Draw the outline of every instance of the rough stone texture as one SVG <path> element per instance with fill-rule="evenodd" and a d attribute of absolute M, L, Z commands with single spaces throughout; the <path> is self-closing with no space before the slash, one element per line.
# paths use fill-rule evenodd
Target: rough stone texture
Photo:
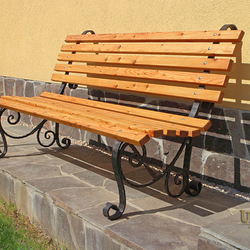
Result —
<path fill-rule="evenodd" d="M 233 183 L 234 181 L 234 157 L 224 155 L 216 154 L 210 154 L 212 155 L 208 156 L 204 165 L 204 175 L 212 177 L 219 180 L 222 180 Z"/>
<path fill-rule="evenodd" d="M 40 96 L 40 94 L 44 92 L 46 88 L 46 83 L 42 82 L 34 82 L 34 96 Z"/>
<path fill-rule="evenodd" d="M 0 96 L 4 95 L 4 78 L 0 76 Z"/>
<path fill-rule="evenodd" d="M 197 245 L 197 239 L 200 232 L 200 228 L 192 225 L 183 227 L 182 222 L 169 219 L 170 218 L 164 218 L 165 223 L 162 223 L 163 218 L 161 216 L 153 215 L 145 215 L 143 216 L 138 216 L 133 218 L 128 221 L 115 224 L 107 227 L 107 233 L 113 238 L 120 241 L 129 247 L 136 249 L 154 250 L 156 245 L 158 249 L 195 249 Z M 171 231 L 168 229 L 171 224 Z M 141 237 L 138 237 L 139 230 Z M 140 245 L 140 248 L 135 247 Z"/>
<path fill-rule="evenodd" d="M 33 97 L 35 96 L 34 87 L 34 82 L 32 81 L 28 81 L 26 82 L 25 91 L 25 97 Z"/>
<path fill-rule="evenodd" d="M 230 117 L 231 118 L 235 119 L 235 121 L 227 121 L 227 124 L 230 132 L 229 133 L 232 139 L 232 144 L 234 155 L 234 156 L 242 158 L 245 158 L 246 156 L 246 150 L 245 145 L 240 142 L 239 138 L 244 138 L 242 126 L 241 121 L 241 117 L 238 110 L 233 110 L 225 109 L 224 111 L 225 115 Z"/>
<path fill-rule="evenodd" d="M 241 159 L 240 162 L 240 183 L 241 185 L 246 187 L 250 187 L 250 183 L 249 179 L 250 181 L 249 175 L 250 177 L 250 161 L 245 160 Z"/>
<path fill-rule="evenodd" d="M 11 176 L 3 171 L 0 171 L 0 193 L 3 199 L 9 201 L 13 203 L 15 202 L 14 184 L 13 178 L 11 178 Z"/>
<path fill-rule="evenodd" d="M 15 82 L 16 80 L 12 78 L 5 78 L 4 81 L 4 85 L 5 95 L 6 95 L 10 96 L 15 94 L 15 88 L 14 90 L 15 84 Z"/>
<path fill-rule="evenodd" d="M 88 97 L 88 90 L 85 88 L 79 88 L 74 90 L 73 88 L 71 91 L 71 96 L 81 98 L 87 99 Z"/>
<path fill-rule="evenodd" d="M 54 210 L 53 205 L 47 198 L 47 197 L 36 192 L 34 195 L 33 200 L 34 221 L 34 223 L 38 226 L 40 226 L 43 231 L 51 237 L 55 237 L 56 234 L 55 229 L 55 225 Z"/>
<path fill-rule="evenodd" d="M 67 214 L 63 209 L 57 208 L 55 212 L 55 233 L 59 241 L 68 245 L 73 246 L 74 246 L 74 244 L 71 233 L 70 225 Z"/>
<path fill-rule="evenodd" d="M 16 95 L 22 97 L 24 96 L 25 82 L 25 80 L 21 79 L 17 79 L 16 81 L 15 92 L 16 90 Z"/>
<path fill-rule="evenodd" d="M 85 225 L 86 235 L 87 240 L 86 241 L 86 249 L 105 250 L 105 249 L 114 250 L 120 250 L 121 248 L 121 246 L 119 245 L 111 239 L 102 233 L 102 232 Z"/>
<path fill-rule="evenodd" d="M 220 241 L 214 237 L 208 234 L 203 233 L 199 235 L 197 250 L 205 250 L 203 249 L 210 250 L 234 250 L 238 249 L 222 241 Z"/>

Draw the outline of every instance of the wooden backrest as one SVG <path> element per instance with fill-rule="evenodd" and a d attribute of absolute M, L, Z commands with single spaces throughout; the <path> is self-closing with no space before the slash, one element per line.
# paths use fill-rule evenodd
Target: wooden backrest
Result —
<path fill-rule="evenodd" d="M 225 87 L 228 82 L 228 78 L 227 74 L 231 69 L 233 61 L 230 57 L 235 57 L 239 48 L 238 44 L 242 39 L 244 32 L 240 30 L 216 30 L 218 31 L 174 32 L 136 33 L 122 34 L 99 34 L 68 35 L 61 49 L 62 53 L 58 57 L 59 64 L 57 63 L 54 70 L 60 72 L 53 74 L 52 79 L 54 81 L 64 82 L 89 86 L 89 87 L 110 90 L 117 90 L 136 94 L 151 95 L 161 97 L 168 97 L 183 98 L 214 103 L 221 102 L 224 94 L 215 87 Z M 205 89 L 204 86 L 209 86 L 209 89 Z"/>

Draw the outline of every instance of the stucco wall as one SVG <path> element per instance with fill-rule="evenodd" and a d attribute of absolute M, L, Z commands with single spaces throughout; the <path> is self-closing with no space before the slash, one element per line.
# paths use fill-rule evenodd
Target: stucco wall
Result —
<path fill-rule="evenodd" d="M 232 79 L 226 91 L 226 98 L 222 106 L 246 110 L 250 110 L 250 34 L 249 17 L 250 4 L 249 0 L 231 0 L 225 1 L 219 0 L 201 1 L 185 0 L 106 0 L 56 0 L 52 1 L 46 0 L 21 0 L 10 1 L 0 0 L 1 5 L 0 26 L 0 75 L 48 82 L 52 73 L 60 47 L 67 34 L 78 34 L 87 29 L 92 29 L 97 33 L 143 32 L 162 31 L 207 30 L 215 30 L 220 28 L 223 24 L 232 23 L 246 32 L 241 53 L 237 56 L 237 61 L 232 74 Z"/>

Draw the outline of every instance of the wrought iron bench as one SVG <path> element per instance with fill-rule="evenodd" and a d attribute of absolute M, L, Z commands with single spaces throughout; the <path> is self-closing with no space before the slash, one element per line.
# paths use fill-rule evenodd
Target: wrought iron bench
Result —
<path fill-rule="evenodd" d="M 189 181 L 189 171 L 192 146 L 192 138 L 198 136 L 209 129 L 212 123 L 208 120 L 197 118 L 200 107 L 210 110 L 215 103 L 220 103 L 223 98 L 223 92 L 216 87 L 226 87 L 229 79 L 226 73 L 232 69 L 233 61 L 229 57 L 235 57 L 244 33 L 233 25 L 224 25 L 220 30 L 210 31 L 137 33 L 119 34 L 96 34 L 89 29 L 80 35 L 68 35 L 61 49 L 55 69 L 56 73 L 52 74 L 52 80 L 62 83 L 58 94 L 45 92 L 38 97 L 32 97 L 2 96 L 0 100 L 1 116 L 6 109 L 17 111 L 19 115 L 17 121 L 13 122 L 13 116 L 9 115 L 8 122 L 15 123 L 19 121 L 20 113 L 26 114 L 44 119 L 38 126 L 25 137 L 37 132 L 39 134 L 47 119 L 56 123 L 53 142 L 49 146 L 55 142 L 61 147 L 66 148 L 70 146 L 70 139 L 59 140 L 59 123 L 116 139 L 112 152 L 112 164 L 119 191 L 119 206 L 107 202 L 103 210 L 104 215 L 112 220 L 119 218 L 123 214 L 126 204 L 126 199 L 123 181 L 135 187 L 151 185 L 161 178 L 165 176 L 166 191 L 170 196 L 177 197 L 184 192 L 193 196 L 199 195 L 201 188 L 201 183 L 195 180 Z M 67 84 L 71 88 L 75 88 L 79 85 L 84 85 L 90 88 L 152 96 L 156 98 L 166 98 L 192 100 L 193 104 L 189 114 L 185 116 L 90 100 L 63 95 Z M 153 137 L 183 137 L 183 142 L 170 164 L 165 164 L 161 171 L 156 172 L 145 162 L 146 154 L 145 144 Z M 135 167 L 145 167 L 153 179 L 145 184 L 135 183 L 125 177 L 121 168 L 122 156 L 127 152 L 130 164 Z M 174 185 L 181 187 L 176 194 L 170 190 L 168 180 L 172 174 L 171 170 L 185 148 L 185 156 L 182 171 L 175 174 Z M 4 146 L 1 157 L 7 153 L 7 142 L 5 136 L 10 136 L 0 125 L 0 131 Z"/>

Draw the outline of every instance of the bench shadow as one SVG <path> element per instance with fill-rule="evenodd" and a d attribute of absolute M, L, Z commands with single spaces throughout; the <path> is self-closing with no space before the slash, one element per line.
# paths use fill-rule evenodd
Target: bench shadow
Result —
<path fill-rule="evenodd" d="M 159 207 L 153 209 L 151 208 L 140 211 L 126 212 L 125 209 L 124 218 L 142 214 L 154 214 L 160 212 L 166 212 L 175 210 L 181 208 L 200 217 L 207 217 L 224 211 L 232 207 L 245 203 L 246 201 L 235 198 L 216 191 L 214 191 L 204 188 L 199 196 L 194 197 L 184 194 L 178 199 L 170 197 L 165 193 L 164 186 L 164 180 L 162 179 L 150 187 L 138 188 L 130 187 L 125 183 L 125 190 L 127 193 L 127 197 L 130 201 L 137 198 L 137 203 L 146 196 L 155 198 L 166 203 L 166 207 L 161 201 Z M 115 180 L 111 164 L 111 157 L 108 155 L 83 146 L 71 145 L 70 148 L 64 150 L 54 147 L 50 149 L 46 148 L 40 149 L 41 153 L 57 157 L 64 161 L 101 176 L 108 180 Z M 140 169 L 136 170 L 130 170 L 126 169 L 126 173 L 129 173 L 129 178 L 136 181 L 145 177 Z M 117 186 L 115 182 L 105 181 L 105 185 L 108 185 L 107 190 L 111 191 L 117 194 Z M 103 164 L 98 164 L 94 166 L 97 162 L 97 158 L 98 156 Z M 137 196 L 134 192 L 140 191 L 142 195 Z M 87 155 L 86 157 L 82 157 L 83 155 Z M 118 200 L 114 203 L 118 203 Z"/>

